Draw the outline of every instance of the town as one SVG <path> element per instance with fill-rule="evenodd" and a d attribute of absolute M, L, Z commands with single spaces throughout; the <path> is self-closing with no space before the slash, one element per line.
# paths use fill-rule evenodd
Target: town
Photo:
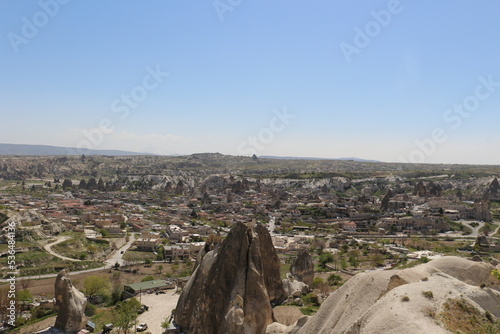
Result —
<path fill-rule="evenodd" d="M 500 217 L 500 168 L 489 166 L 388 164 L 351 161 L 284 160 L 226 156 L 215 153 L 176 157 L 109 157 L 105 156 L 41 157 L 4 156 L 0 158 L 0 274 L 6 280 L 14 270 L 17 275 L 17 316 L 13 333 L 30 333 L 43 328 L 42 322 L 54 315 L 54 278 L 62 270 L 68 271 L 74 285 L 85 293 L 88 303 L 84 313 L 89 319 L 83 332 L 112 332 L 120 327 L 162 333 L 175 328 L 169 319 L 179 297 L 178 293 L 186 283 L 207 244 L 221 242 L 235 224 L 264 225 L 269 232 L 280 261 L 282 279 L 286 279 L 293 261 L 301 251 L 308 251 L 314 262 L 315 277 L 305 298 L 291 298 L 286 303 L 307 316 L 316 312 L 321 300 L 359 272 L 409 267 L 445 255 L 476 257 L 497 264 L 500 259 L 499 225 Z M 132 298 L 139 298 L 138 318 L 118 325 L 113 307 Z M 9 235 L 15 225 L 15 268 L 10 268 Z M 167 310 L 157 308 L 155 299 L 173 297 L 172 306 Z M 2 292 L 2 307 L 10 302 Z M 1 323 L 10 320 L 3 313 Z"/>

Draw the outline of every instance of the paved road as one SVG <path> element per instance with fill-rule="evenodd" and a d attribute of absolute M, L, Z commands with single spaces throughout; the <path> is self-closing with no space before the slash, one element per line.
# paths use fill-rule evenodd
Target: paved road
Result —
<path fill-rule="evenodd" d="M 496 234 L 500 228 L 500 224 L 498 222 L 494 221 L 493 224 L 496 225 L 497 225 L 497 226 L 493 232 L 489 233 L 490 236 L 492 236 Z"/>
<path fill-rule="evenodd" d="M 96 268 L 84 270 L 79 271 L 69 272 L 69 275 L 74 275 L 84 273 L 94 272 L 99 271 L 106 269 L 110 269 L 117 262 L 122 266 L 124 262 L 122 259 L 123 255 L 121 252 L 125 253 L 126 250 L 131 247 L 132 244 L 135 239 L 134 235 L 132 234 L 129 241 L 119 249 L 110 254 L 110 255 L 103 266 Z M 64 241 L 68 239 L 68 236 L 60 237 L 60 238 L 54 242 L 43 247 L 51 254 L 60 258 L 75 261 L 81 261 L 78 260 L 67 258 L 56 253 L 51 250 L 50 247 L 56 244 Z M 52 278 L 57 276 L 57 274 L 44 274 L 46 275 L 23 276 L 22 279 L 33 279 Z M 1 281 L 6 281 L 6 279 L 2 279 Z"/>
<path fill-rule="evenodd" d="M 71 238 L 68 236 L 59 236 L 55 242 L 53 242 L 42 247 L 50 254 L 61 259 L 69 261 L 80 262 L 81 260 L 71 258 L 63 256 L 55 252 L 50 248 L 55 245 L 63 242 Z"/>
<path fill-rule="evenodd" d="M 130 248 L 132 244 L 135 240 L 135 238 L 134 234 L 130 234 L 129 241 L 119 249 L 110 254 L 105 262 L 106 262 L 106 264 L 114 266 L 117 261 L 120 265 L 120 266 L 124 265 L 124 261 L 125 262 L 122 258 L 125 252 Z"/>
<path fill-rule="evenodd" d="M 472 230 L 472 233 L 469 235 L 467 236 L 470 237 L 477 238 L 479 234 L 479 230 L 486 224 L 484 222 L 474 221 L 469 221 L 461 220 L 459 221 L 468 227 Z M 471 223 L 475 223 L 473 222 L 480 224 L 476 227 L 472 227 Z"/>

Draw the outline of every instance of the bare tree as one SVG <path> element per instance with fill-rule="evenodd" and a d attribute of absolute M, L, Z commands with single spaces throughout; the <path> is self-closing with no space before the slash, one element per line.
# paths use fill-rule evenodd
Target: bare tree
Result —
<path fill-rule="evenodd" d="M 25 291 L 31 286 L 32 281 L 30 279 L 26 278 L 21 278 L 19 281 L 21 286 L 24 292 Z"/>

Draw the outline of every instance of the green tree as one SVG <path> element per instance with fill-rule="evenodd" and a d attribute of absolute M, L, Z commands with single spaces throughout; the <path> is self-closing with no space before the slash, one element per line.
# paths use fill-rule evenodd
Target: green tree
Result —
<path fill-rule="evenodd" d="M 22 290 L 16 292 L 16 298 L 19 302 L 24 303 L 30 303 L 33 301 L 33 297 L 30 291 L 28 290 Z"/>
<path fill-rule="evenodd" d="M 112 285 L 111 297 L 110 301 L 110 305 L 115 305 L 119 300 L 120 302 L 121 298 L 123 290 L 121 280 L 121 273 L 119 272 L 114 272 L 110 281 Z"/>
<path fill-rule="evenodd" d="M 335 274 L 331 274 L 327 279 L 328 283 L 333 286 L 341 285 L 343 280 L 339 275 Z"/>
<path fill-rule="evenodd" d="M 329 252 L 325 252 L 320 255 L 318 259 L 320 267 L 323 269 L 327 268 L 326 267 L 326 264 L 333 261 L 334 260 L 333 255 Z"/>
<path fill-rule="evenodd" d="M 93 276 L 89 276 L 84 279 L 84 292 L 86 296 L 106 295 L 109 293 L 110 285 L 109 281 L 104 277 L 95 275 L 91 275 Z"/>
<path fill-rule="evenodd" d="M 492 270 L 491 275 L 493 275 L 496 279 L 500 280 L 500 270 Z"/>
<path fill-rule="evenodd" d="M 375 253 L 370 256 L 370 260 L 372 265 L 377 267 L 385 265 L 384 264 L 384 256 L 381 254 Z"/>
<path fill-rule="evenodd" d="M 164 268 L 163 265 L 159 264 L 157 265 L 156 266 L 156 270 L 159 275 L 162 273 Z"/>
<path fill-rule="evenodd" d="M 354 250 L 349 253 L 349 255 L 348 262 L 355 268 L 357 268 L 358 267 L 360 263 L 359 256 L 359 252 L 358 250 Z"/>
<path fill-rule="evenodd" d="M 337 253 L 333 255 L 333 259 L 332 261 L 334 265 L 334 269 L 337 270 L 338 270 L 338 266 L 340 259 L 339 253 L 338 255 Z"/>
<path fill-rule="evenodd" d="M 315 277 L 313 280 L 313 282 L 312 287 L 315 288 L 319 288 L 319 286 L 323 283 L 324 283 L 323 279 L 319 277 Z"/>
<path fill-rule="evenodd" d="M 138 311 L 141 306 L 140 302 L 135 298 L 131 298 L 124 301 L 117 303 L 113 311 L 114 324 L 121 330 L 123 330 L 123 333 L 128 334 L 130 330 L 136 322 L 138 315 Z"/>
<path fill-rule="evenodd" d="M 340 264 L 341 268 L 345 270 L 347 267 L 347 263 L 344 257 L 342 257 L 340 261 Z"/>

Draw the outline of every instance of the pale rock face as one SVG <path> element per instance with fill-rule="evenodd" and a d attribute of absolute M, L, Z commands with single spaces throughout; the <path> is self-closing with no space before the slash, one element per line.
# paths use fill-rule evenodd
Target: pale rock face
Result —
<path fill-rule="evenodd" d="M 451 299 L 463 299 L 482 313 L 489 312 L 495 317 L 500 317 L 500 310 L 496 301 L 500 298 L 500 292 L 489 288 L 481 288 L 482 284 L 488 282 L 493 265 L 483 262 L 476 262 L 461 258 L 449 256 L 436 259 L 428 263 L 402 270 L 378 271 L 358 274 L 329 296 L 314 316 L 300 319 L 293 325 L 286 327 L 275 323 L 268 327 L 268 334 L 322 334 L 347 333 L 351 334 L 370 333 L 415 333 L 419 334 L 436 333 L 449 333 L 440 323 L 426 314 L 426 310 L 432 310 L 437 314 L 441 313 L 445 303 Z M 422 295 L 428 290 L 434 294 L 430 299 Z"/>
<path fill-rule="evenodd" d="M 87 301 L 83 293 L 81 292 L 73 286 L 65 270 L 62 270 L 57 276 L 55 284 L 55 291 L 56 307 L 58 310 L 58 315 L 54 327 L 64 332 L 73 334 L 84 328 L 84 312 Z"/>
<path fill-rule="evenodd" d="M 283 286 L 287 295 L 290 296 L 300 296 L 308 293 L 309 291 L 309 287 L 307 284 L 296 279 L 289 273 L 288 272 L 287 276 L 288 277 L 281 282 L 283 282 Z"/>
<path fill-rule="evenodd" d="M 224 241 L 212 251 L 208 252 L 202 259 L 183 290 L 176 308 L 175 321 L 180 327 L 181 331 L 192 334 L 206 334 L 225 333 L 238 334 L 265 333 L 266 327 L 273 322 L 272 304 L 280 304 L 286 297 L 280 278 L 279 260 L 272 244 L 271 238 L 266 228 L 261 225 L 251 228 L 238 222 L 233 228 Z"/>

